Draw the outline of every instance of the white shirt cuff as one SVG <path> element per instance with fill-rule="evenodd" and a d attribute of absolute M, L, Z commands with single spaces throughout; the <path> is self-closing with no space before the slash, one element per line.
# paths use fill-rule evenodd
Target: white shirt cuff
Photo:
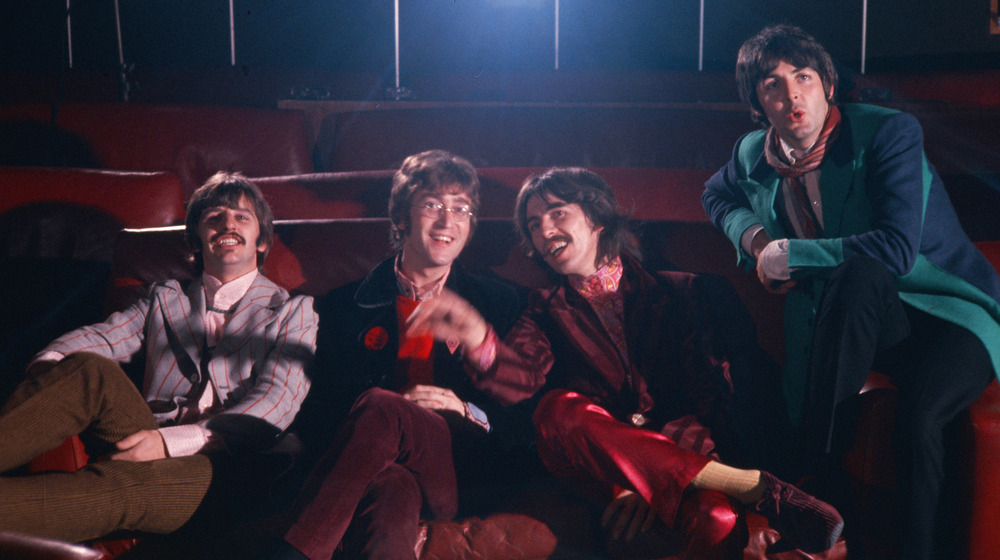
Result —
<path fill-rule="evenodd" d="M 37 363 L 42 362 L 51 362 L 56 363 L 65 358 L 65 355 L 59 352 L 53 351 L 46 351 L 35 356 L 28 365 L 26 369 L 27 370 Z"/>
<path fill-rule="evenodd" d="M 216 439 L 212 432 L 198 424 L 163 427 L 158 430 L 163 438 L 168 457 L 180 457 L 196 454 Z"/>
<path fill-rule="evenodd" d="M 760 224 L 756 224 L 749 227 L 742 234 L 740 243 L 742 248 L 747 255 L 753 256 L 753 240 L 758 233 L 764 230 L 764 226 Z"/>

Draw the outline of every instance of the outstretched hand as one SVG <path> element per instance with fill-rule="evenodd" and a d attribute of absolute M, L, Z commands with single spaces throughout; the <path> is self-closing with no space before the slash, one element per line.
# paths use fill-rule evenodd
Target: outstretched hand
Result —
<path fill-rule="evenodd" d="M 408 335 L 420 334 L 429 332 L 435 339 L 446 341 L 450 339 L 457 340 L 466 350 L 473 350 L 483 343 L 489 333 L 489 325 L 478 311 L 466 300 L 451 290 L 444 289 L 440 295 L 420 303 L 407 320 L 406 327 Z"/>
<path fill-rule="evenodd" d="M 119 441 L 115 445 L 119 452 L 111 455 L 111 459 L 137 462 L 154 460 L 166 458 L 166 450 L 164 441 L 161 434 L 155 430 L 141 430 Z"/>

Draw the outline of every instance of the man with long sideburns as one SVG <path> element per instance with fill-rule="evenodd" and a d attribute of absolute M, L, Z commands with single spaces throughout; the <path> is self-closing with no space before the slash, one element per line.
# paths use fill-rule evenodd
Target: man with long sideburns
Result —
<path fill-rule="evenodd" d="M 719 364 L 712 361 L 703 345 L 695 310 L 666 277 L 647 270 L 639 263 L 625 219 L 609 186 L 594 173 L 581 169 L 554 169 L 528 179 L 518 194 L 515 221 L 525 243 L 558 278 L 556 284 L 534 293 L 523 315 L 491 355 L 479 364 L 492 376 L 516 379 L 547 373 L 546 391 L 534 414 L 538 447 L 543 463 L 555 474 L 594 481 L 621 489 L 605 512 L 604 521 L 615 532 L 630 534 L 650 528 L 656 517 L 682 534 L 688 558 L 740 558 L 746 535 L 739 512 L 745 508 L 765 515 L 786 540 L 808 553 L 825 551 L 836 543 L 844 523 L 835 509 L 762 471 L 733 468 L 713 458 L 712 423 L 715 403 L 730 388 Z M 441 316 L 428 312 L 412 318 L 416 326 L 439 324 Z"/>

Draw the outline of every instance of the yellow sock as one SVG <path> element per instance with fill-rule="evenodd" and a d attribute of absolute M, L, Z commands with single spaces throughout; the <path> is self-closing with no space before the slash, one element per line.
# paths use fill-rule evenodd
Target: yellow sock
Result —
<path fill-rule="evenodd" d="M 694 478 L 691 483 L 694 488 L 719 491 L 738 500 L 743 503 L 753 503 L 760 499 L 763 493 L 763 487 L 759 470 L 750 470 L 740 469 L 713 461 L 708 463 Z"/>

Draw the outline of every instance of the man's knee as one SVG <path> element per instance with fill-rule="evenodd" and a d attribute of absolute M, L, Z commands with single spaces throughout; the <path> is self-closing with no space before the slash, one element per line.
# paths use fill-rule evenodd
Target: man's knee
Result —
<path fill-rule="evenodd" d="M 837 325 L 876 321 L 879 329 L 887 329 L 884 333 L 880 333 L 880 341 L 884 340 L 886 344 L 895 344 L 909 333 L 908 324 L 902 302 L 899 297 L 895 276 L 882 262 L 870 257 L 856 256 L 848 259 L 834 270 L 826 283 L 817 321 L 822 322 L 832 320 Z"/>
<path fill-rule="evenodd" d="M 95 386 L 124 385 L 134 389 L 133 383 L 117 361 L 100 355 L 88 352 L 77 352 L 69 355 L 49 369 L 40 375 L 44 377 L 64 378 L 76 375 L 82 376 L 87 384 Z"/>
<path fill-rule="evenodd" d="M 356 400 L 349 414 L 348 422 L 356 424 L 383 424 L 388 426 L 425 424 L 429 419 L 433 424 L 440 420 L 442 426 L 446 429 L 446 425 L 439 415 L 412 402 L 399 393 L 379 388 L 372 388 L 362 393 Z"/>
<path fill-rule="evenodd" d="M 351 410 L 351 414 L 375 411 L 396 411 L 407 408 L 412 404 L 401 395 L 394 392 L 379 388 L 373 388 L 365 391 L 358 396 Z"/>
<path fill-rule="evenodd" d="M 864 256 L 854 256 L 847 259 L 833 270 L 827 283 L 827 292 L 834 288 L 839 288 L 841 293 L 849 297 L 869 293 L 874 290 L 895 293 L 895 277 L 885 264 L 875 258 Z"/>
<path fill-rule="evenodd" d="M 543 397 L 536 408 L 534 415 L 534 422 L 539 436 L 546 440 L 561 434 L 571 434 L 587 424 L 583 419 L 588 413 L 588 405 L 595 406 L 590 400 L 575 392 L 563 390 L 553 390 Z"/>
<path fill-rule="evenodd" d="M 28 375 L 18 389 L 4 405 L 3 410 L 9 410 L 24 402 L 43 391 L 61 388 L 68 390 L 67 382 L 72 384 L 74 393 L 89 395 L 105 394 L 109 389 L 113 391 L 122 390 L 133 392 L 138 391 L 119 364 L 115 361 L 97 354 L 86 352 L 77 352 L 69 355 L 57 363 L 39 363 L 29 368 Z"/>

